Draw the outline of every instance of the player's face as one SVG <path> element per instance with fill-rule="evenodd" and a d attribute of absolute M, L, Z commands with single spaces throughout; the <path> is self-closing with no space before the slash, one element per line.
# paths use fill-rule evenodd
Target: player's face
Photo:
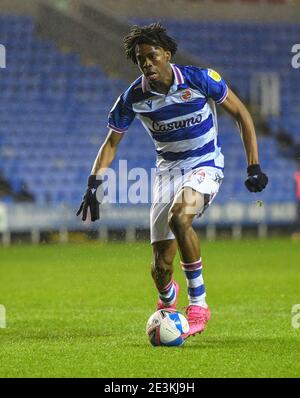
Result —
<path fill-rule="evenodd" d="M 137 62 L 140 69 L 150 83 L 155 84 L 164 81 L 166 77 L 170 70 L 170 66 L 169 64 L 171 57 L 170 51 L 166 51 L 162 48 L 146 44 L 137 45 L 135 50 Z"/>

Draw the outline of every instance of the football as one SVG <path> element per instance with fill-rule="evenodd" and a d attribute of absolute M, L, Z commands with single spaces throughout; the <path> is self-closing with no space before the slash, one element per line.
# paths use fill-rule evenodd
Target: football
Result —
<path fill-rule="evenodd" d="M 189 325 L 187 319 L 179 312 L 175 310 L 163 309 L 164 310 L 159 310 L 152 314 L 149 319 L 146 326 L 146 333 L 149 339 L 150 343 L 154 346 L 179 346 L 183 345 L 185 341 L 182 336 L 189 331 Z"/>

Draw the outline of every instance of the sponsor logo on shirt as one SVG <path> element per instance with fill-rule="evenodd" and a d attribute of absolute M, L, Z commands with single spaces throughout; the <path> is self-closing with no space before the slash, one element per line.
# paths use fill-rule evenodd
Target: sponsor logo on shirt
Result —
<path fill-rule="evenodd" d="M 203 115 L 199 114 L 194 117 L 190 117 L 186 119 L 175 121 L 169 123 L 159 122 L 152 122 L 152 130 L 156 132 L 163 132 L 175 130 L 179 129 L 193 126 L 201 123 L 202 119 L 202 116 Z"/>

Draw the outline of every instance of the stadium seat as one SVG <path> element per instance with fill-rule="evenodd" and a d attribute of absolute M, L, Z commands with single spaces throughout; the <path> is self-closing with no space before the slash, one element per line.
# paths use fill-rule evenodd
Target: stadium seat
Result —
<path fill-rule="evenodd" d="M 0 168 L 17 191 L 23 180 L 33 193 L 38 204 L 54 204 L 65 203 L 73 206 L 80 201 L 86 180 L 95 156 L 106 134 L 107 115 L 114 101 L 127 86 L 125 80 L 111 79 L 97 66 L 83 66 L 78 54 L 62 52 L 52 41 L 38 38 L 32 19 L 24 16 L 0 16 L 0 42 L 7 45 L 10 68 L 1 71 L 0 89 L 2 98 L 0 113 Z M 178 41 L 181 47 L 195 55 L 201 55 L 201 59 L 223 73 L 230 86 L 234 86 L 243 99 L 249 98 L 251 75 L 258 70 L 275 70 L 280 76 L 283 94 L 281 102 L 282 116 L 269 118 L 267 122 L 276 134 L 285 128 L 300 144 L 299 123 L 300 84 L 295 77 L 295 71 L 291 68 L 287 72 L 284 50 L 289 47 L 292 39 L 296 42 L 300 34 L 300 26 L 281 24 L 260 25 L 252 23 L 189 22 L 189 30 L 183 20 L 165 20 L 165 24 L 170 32 Z M 244 184 L 246 165 L 243 147 L 236 127 L 228 117 L 219 116 L 220 141 L 225 155 L 225 182 L 217 199 L 220 203 L 235 200 L 246 202 L 253 200 L 247 193 Z M 261 162 L 270 178 L 270 186 L 260 197 L 269 202 L 294 199 L 293 174 L 296 166 L 292 161 L 282 158 L 274 138 L 259 138 Z M 135 122 L 120 146 L 118 159 L 128 159 L 128 167 L 143 167 L 149 170 L 154 167 L 155 155 L 151 141 L 139 123 Z M 280 181 L 283 171 L 288 181 L 283 192 Z M 111 166 L 118 172 L 117 161 Z M 133 22 L 148 23 L 147 19 Z M 268 62 L 271 54 L 273 63 Z M 238 35 L 241 40 L 233 40 Z M 274 41 L 274 34 L 279 41 Z"/>

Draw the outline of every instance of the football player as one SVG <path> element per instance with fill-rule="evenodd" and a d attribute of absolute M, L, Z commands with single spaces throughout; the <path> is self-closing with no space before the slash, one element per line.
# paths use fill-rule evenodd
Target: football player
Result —
<path fill-rule="evenodd" d="M 99 204 L 96 193 L 97 188 L 101 185 L 103 173 L 110 165 L 116 154 L 119 143 L 125 135 L 135 117 L 139 119 L 154 142 L 157 156 L 153 201 L 150 213 L 151 242 L 153 249 L 152 276 L 158 292 L 157 309 L 176 308 L 179 289 L 178 283 L 173 279 L 173 261 L 178 248 L 180 254 L 181 266 L 186 278 L 189 304 L 186 315 L 191 329 L 186 337 L 203 331 L 211 315 L 206 300 L 206 294 L 202 271 L 202 262 L 199 240 L 192 224 L 194 218 L 202 215 L 211 204 L 218 192 L 223 179 L 224 159 L 219 141 L 216 111 L 216 105 L 222 107 L 236 120 L 245 150 L 247 165 L 247 176 L 245 184 L 249 192 L 260 192 L 266 187 L 268 179 L 260 167 L 255 129 L 252 118 L 245 106 L 216 71 L 196 66 L 183 66 L 172 63 L 172 58 L 178 49 L 175 40 L 168 35 L 164 27 L 157 22 L 144 27 L 132 26 L 130 33 L 123 39 L 126 56 L 139 68 L 142 73 L 117 100 L 109 114 L 108 126 L 109 130 L 106 138 L 97 155 L 88 180 L 88 186 L 77 215 L 81 214 L 84 221 L 90 208 L 92 222 L 99 218 Z"/>

